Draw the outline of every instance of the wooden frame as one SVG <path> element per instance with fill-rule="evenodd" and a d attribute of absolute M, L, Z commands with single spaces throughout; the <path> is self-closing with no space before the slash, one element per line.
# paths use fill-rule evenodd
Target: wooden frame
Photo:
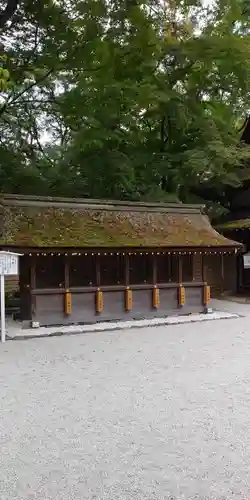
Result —
<path fill-rule="evenodd" d="M 121 284 L 121 286 L 135 286 L 143 287 L 144 285 L 148 285 L 153 286 L 157 284 L 158 268 L 157 253 L 153 253 L 151 261 L 152 265 L 151 272 L 152 277 L 148 283 L 130 283 L 130 264 L 129 259 L 130 255 L 127 253 L 125 256 L 125 278 L 124 285 Z M 84 288 L 86 285 L 78 286 L 73 286 L 69 284 L 71 283 L 70 276 L 70 267 L 71 255 L 64 255 L 64 287 L 58 287 L 59 290 L 60 289 Z M 95 269 L 96 281 L 94 278 L 93 281 L 94 285 L 89 285 L 88 289 L 98 287 L 96 288 L 106 286 L 101 282 L 100 269 L 100 252 L 96 253 Z M 39 260 L 40 255 L 36 256 L 33 253 L 31 256 L 31 289 L 37 289 L 36 278 L 36 266 L 40 259 Z M 172 280 L 165 283 L 182 283 L 182 260 L 181 256 L 175 255 L 178 259 L 178 269 L 177 280 Z M 192 258 L 192 276 L 194 276 L 194 263 Z M 39 289 L 47 288 L 54 289 L 58 288 L 56 287 L 47 287 L 45 286 Z M 136 255 L 140 255 L 143 259 L 144 254 L 141 252 Z M 107 285 L 113 287 L 120 286 L 115 284 Z M 167 255 L 172 256 L 168 252 L 166 255 L 167 258 Z M 55 254 L 54 259 L 58 258 Z M 194 281 L 194 277 L 190 282 Z M 45 257 L 43 254 L 43 260 Z M 146 254 L 148 258 L 148 253 Z"/>
<path fill-rule="evenodd" d="M 102 285 L 100 274 L 100 256 L 103 252 L 98 250 L 94 252 L 81 252 L 87 254 L 92 253 L 97 256 L 95 263 L 97 281 L 94 285 L 70 286 L 70 260 L 76 252 L 69 253 L 65 252 L 64 257 L 65 266 L 64 271 L 64 287 L 58 288 L 36 288 L 36 268 L 35 263 L 39 263 L 39 255 L 31 254 L 25 257 L 30 266 L 30 300 L 32 305 L 31 318 L 43 324 L 66 324 L 72 321 L 83 322 L 100 321 L 104 319 L 140 318 L 173 314 L 183 314 L 193 312 L 202 312 L 204 305 L 204 258 L 199 258 L 201 280 L 194 279 L 195 271 L 195 259 L 192 259 L 192 281 L 183 283 L 182 262 L 181 254 L 191 254 L 191 252 L 174 252 L 178 266 L 178 276 L 176 281 L 161 283 L 157 283 L 157 256 L 162 252 L 154 251 L 150 252 L 152 256 L 152 283 L 133 284 L 129 283 L 129 255 L 132 251 L 126 252 L 117 248 L 109 253 L 117 254 L 124 254 L 125 262 L 125 284 Z M 60 304 L 65 303 L 65 297 L 66 293 L 70 293 L 71 305 L 67 310 L 71 313 L 60 315 Z M 178 300 L 180 285 L 184 287 L 185 300 L 180 308 Z M 126 301 L 128 293 L 126 289 L 130 289 L 130 307 Z M 136 253 L 142 256 L 149 253 L 140 249 Z M 170 250 L 161 254 L 171 255 Z M 157 298 L 154 292 L 157 288 Z M 64 253 L 59 249 L 58 254 Z M 48 254 L 53 253 L 48 250 Z"/>
<path fill-rule="evenodd" d="M 81 289 L 85 288 L 85 285 L 74 286 L 70 285 L 70 263 L 72 254 L 68 255 L 64 254 L 65 263 L 65 267 L 64 276 L 65 286 L 60 288 L 61 289 L 68 288 Z M 31 289 L 37 289 L 36 282 L 36 263 L 39 259 L 40 255 L 30 254 L 30 285 Z M 158 284 L 157 275 L 157 268 L 158 270 L 157 261 L 157 256 L 158 252 L 154 252 L 152 256 L 152 283 L 148 283 L 154 285 Z M 96 268 L 97 282 L 93 281 L 94 284 L 88 286 L 88 289 L 97 287 L 104 286 L 100 280 L 100 261 L 98 257 L 101 252 L 96 252 L 97 259 L 96 260 Z M 125 277 L 124 286 L 137 286 L 137 284 L 131 285 L 129 278 L 129 253 L 125 253 Z M 177 255 L 178 259 L 178 277 L 177 281 L 173 279 L 172 283 L 179 282 L 177 283 L 182 283 L 183 279 L 182 268 L 182 260 L 181 255 Z M 202 259 L 201 266 L 202 266 L 201 279 L 203 282 L 207 281 L 207 277 L 205 275 L 205 265 L 204 254 L 201 254 Z M 193 267 L 192 272 L 193 281 L 195 281 L 195 259 L 193 259 L 192 264 Z M 164 254 L 167 255 L 171 255 L 170 251 Z M 111 287 L 120 285 L 110 284 Z M 168 281 L 169 282 L 162 283 L 163 285 L 172 282 Z M 223 258 L 223 253 L 221 253 L 221 261 Z M 144 284 L 143 284 L 138 285 L 143 288 Z M 222 276 L 223 269 L 221 269 L 221 278 Z M 42 288 L 46 289 L 49 288 L 45 286 Z M 210 252 L 211 257 L 214 255 Z M 143 258 L 143 253 L 141 252 L 142 256 Z M 55 254 L 54 258 L 57 258 Z M 158 285 L 161 286 L 161 283 Z"/>

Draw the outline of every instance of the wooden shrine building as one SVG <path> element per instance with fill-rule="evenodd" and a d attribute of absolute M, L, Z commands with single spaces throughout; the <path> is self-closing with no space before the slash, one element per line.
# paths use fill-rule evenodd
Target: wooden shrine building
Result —
<path fill-rule="evenodd" d="M 45 325 L 88 323 L 100 321 L 151 317 L 202 312 L 209 302 L 209 284 L 213 291 L 221 291 L 235 286 L 236 255 L 240 249 L 240 245 L 224 237 L 213 229 L 201 206 L 163 203 L 140 203 L 8 195 L 2 195 L 0 199 L 1 215 L 1 249 L 20 252 L 20 281 L 21 317 L 23 321 Z"/>

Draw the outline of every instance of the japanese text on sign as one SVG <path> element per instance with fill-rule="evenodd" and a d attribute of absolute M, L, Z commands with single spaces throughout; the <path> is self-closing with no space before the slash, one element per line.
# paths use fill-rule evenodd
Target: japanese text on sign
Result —
<path fill-rule="evenodd" d="M 18 273 L 18 256 L 6 253 L 2 253 L 4 254 L 0 254 L 0 275 L 17 275 Z"/>

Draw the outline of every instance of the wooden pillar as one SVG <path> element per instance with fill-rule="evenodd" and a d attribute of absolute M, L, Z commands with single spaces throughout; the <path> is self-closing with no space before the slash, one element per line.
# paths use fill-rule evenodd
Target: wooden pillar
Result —
<path fill-rule="evenodd" d="M 197 281 L 199 282 L 204 281 L 203 278 L 202 259 L 202 255 L 199 253 L 194 251 L 192 263 L 193 267 L 193 281 Z"/>
<path fill-rule="evenodd" d="M 195 266 L 196 268 L 194 258 L 194 253 L 192 253 L 187 255 L 191 256 L 190 257 L 191 265 L 191 269 L 192 281 L 195 281 Z"/>
<path fill-rule="evenodd" d="M 100 255 L 96 255 L 96 263 L 95 267 L 96 271 L 96 281 L 98 288 L 101 285 L 100 280 L 101 282 L 100 267 Z"/>
<path fill-rule="evenodd" d="M 65 255 L 64 258 L 64 287 L 65 289 L 69 289 L 70 285 L 70 257 L 67 255 Z"/>
<path fill-rule="evenodd" d="M 206 273 L 205 260 L 205 256 L 206 255 L 202 254 L 202 281 L 204 282 L 208 281 L 206 279 Z"/>
<path fill-rule="evenodd" d="M 125 256 L 125 285 L 128 286 L 129 286 L 130 276 L 129 268 L 130 264 L 129 260 L 129 256 L 127 253 Z"/>
<path fill-rule="evenodd" d="M 37 259 L 36 255 L 33 254 L 31 257 L 30 274 L 30 286 L 31 290 L 32 290 L 36 288 L 36 265 Z"/>
<path fill-rule="evenodd" d="M 32 310 L 35 314 L 35 296 L 32 296 L 31 291 L 32 288 L 35 289 L 35 266 L 36 256 L 30 256 L 27 254 L 20 257 L 19 277 L 20 299 L 20 313 L 22 321 L 27 320 L 31 320 L 32 316 Z"/>
<path fill-rule="evenodd" d="M 132 291 L 129 287 L 130 281 L 130 257 L 127 253 L 125 256 L 125 283 L 126 287 L 124 297 L 124 307 L 127 312 L 131 311 L 133 306 L 133 295 Z"/>
<path fill-rule="evenodd" d="M 170 253 L 166 254 L 167 262 L 168 281 L 171 282 L 173 278 L 173 274 L 172 269 L 173 265 L 172 258 L 172 254 L 168 254 Z M 179 271 L 178 269 L 178 273 L 179 275 Z"/>
<path fill-rule="evenodd" d="M 157 284 L 157 257 L 154 253 L 154 255 L 152 255 L 152 268 L 153 266 L 152 273 L 152 280 L 154 285 Z"/>
<path fill-rule="evenodd" d="M 36 313 L 36 297 L 32 292 L 36 287 L 36 270 L 37 260 L 37 256 L 33 254 L 31 258 L 30 277 L 30 291 L 31 309 L 31 313 L 32 317 L 35 317 Z"/>
<path fill-rule="evenodd" d="M 183 274 L 182 271 L 182 255 L 179 255 L 178 262 L 178 282 L 181 283 L 182 283 Z"/>
<path fill-rule="evenodd" d="M 222 252 L 220 257 L 221 263 L 221 294 L 224 290 L 225 286 L 224 279 L 225 281 L 224 263 L 225 263 L 224 260 L 224 256 Z"/>
<path fill-rule="evenodd" d="M 243 279 L 244 267 L 244 263 L 242 254 L 240 254 L 235 258 L 237 259 L 236 263 L 237 269 L 237 291 L 240 291 L 243 287 Z"/>

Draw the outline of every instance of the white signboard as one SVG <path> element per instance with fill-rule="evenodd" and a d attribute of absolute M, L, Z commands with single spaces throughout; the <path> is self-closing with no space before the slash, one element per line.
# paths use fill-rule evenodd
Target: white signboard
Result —
<path fill-rule="evenodd" d="M 10 252 L 0 251 L 0 281 L 1 303 L 1 343 L 5 342 L 6 337 L 5 316 L 5 276 L 16 275 L 18 274 L 18 268 L 19 258 L 21 254 Z"/>
<path fill-rule="evenodd" d="M 11 275 L 18 275 L 18 270 L 19 254 L 10 253 L 6 252 L 0 252 L 0 275 L 8 276 Z"/>
<path fill-rule="evenodd" d="M 250 268 L 250 254 L 246 254 L 243 256 L 244 268 L 247 269 L 245 268 Z"/>

